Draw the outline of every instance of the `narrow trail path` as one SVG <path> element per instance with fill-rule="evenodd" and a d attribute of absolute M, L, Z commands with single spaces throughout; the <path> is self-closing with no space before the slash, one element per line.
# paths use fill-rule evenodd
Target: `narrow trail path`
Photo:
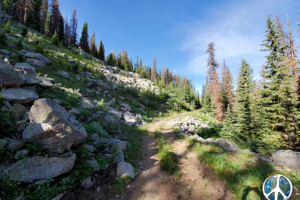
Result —
<path fill-rule="evenodd" d="M 172 128 L 175 120 L 179 120 L 182 114 L 169 117 L 162 120 L 151 123 L 148 127 L 148 135 L 144 137 L 142 144 L 144 157 L 138 163 L 138 169 L 141 173 L 127 186 L 126 191 L 127 194 L 124 199 L 129 200 L 154 200 L 162 200 L 181 199 L 188 200 L 211 199 L 222 200 L 234 198 L 234 194 L 225 186 L 225 182 L 216 177 L 212 171 L 203 163 L 199 162 L 197 158 L 197 154 L 188 148 L 188 143 L 183 139 L 178 139 L 177 140 Z M 157 156 L 159 139 L 152 134 L 156 131 L 165 135 L 167 139 L 164 141 L 171 143 L 172 150 L 180 153 L 177 164 L 179 165 L 179 169 L 182 176 L 179 178 L 174 175 L 170 175 L 166 172 L 160 170 L 160 164 Z"/>

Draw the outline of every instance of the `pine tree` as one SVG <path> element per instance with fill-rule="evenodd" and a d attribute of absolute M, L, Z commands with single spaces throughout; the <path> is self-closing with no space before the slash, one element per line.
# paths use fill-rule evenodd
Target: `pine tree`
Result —
<path fill-rule="evenodd" d="M 266 83 L 262 83 L 263 87 L 261 90 L 261 101 L 266 113 L 266 118 L 272 133 L 277 140 L 276 143 L 273 139 L 273 144 L 278 147 L 285 148 L 300 149 L 300 135 L 298 127 L 299 122 L 297 116 L 299 116 L 299 112 L 296 108 L 297 103 L 297 95 L 294 91 L 294 80 L 293 76 L 290 72 L 290 66 L 284 63 L 284 53 L 287 46 L 280 46 L 280 36 L 275 27 L 274 23 L 268 15 L 267 24 L 267 35 L 262 46 L 267 48 L 260 51 L 266 51 L 271 53 L 266 56 L 267 60 L 261 75 L 266 79 Z"/>
<path fill-rule="evenodd" d="M 77 26 L 78 18 L 76 8 L 74 8 L 71 19 L 70 18 L 69 35 L 70 35 L 69 40 L 70 46 L 76 47 L 77 45 Z"/>
<path fill-rule="evenodd" d="M 151 69 L 148 63 L 147 66 L 147 79 L 150 80 L 151 80 Z"/>
<path fill-rule="evenodd" d="M 45 35 L 49 36 L 50 32 L 50 19 L 49 12 L 50 12 L 48 9 L 46 19 L 44 25 L 44 31 Z"/>
<path fill-rule="evenodd" d="M 99 54 L 98 58 L 101 60 L 105 61 L 105 53 L 104 46 L 102 40 L 100 40 L 99 43 Z"/>
<path fill-rule="evenodd" d="M 203 91 L 204 95 L 203 93 L 202 104 L 202 106 L 206 112 L 211 112 L 211 98 L 209 94 L 209 87 L 207 82 L 206 81 L 205 88 Z"/>
<path fill-rule="evenodd" d="M 90 55 L 91 55 L 95 57 L 96 57 L 97 49 L 96 51 L 95 40 L 95 33 L 94 31 L 90 39 L 89 44 Z"/>
<path fill-rule="evenodd" d="M 59 9 L 59 5 L 58 0 L 52 0 L 51 3 L 51 7 L 50 5 L 51 9 L 50 22 L 50 35 L 52 36 L 55 32 L 56 31 L 59 29 L 59 21 L 61 14 Z"/>
<path fill-rule="evenodd" d="M 185 99 L 187 103 L 190 103 L 190 99 L 191 101 L 190 96 L 190 85 L 188 80 L 186 80 L 185 87 Z"/>
<path fill-rule="evenodd" d="M 88 54 L 89 52 L 89 47 L 88 43 L 89 39 L 88 32 L 88 25 L 86 21 L 83 26 L 82 33 L 80 40 L 79 45 L 83 51 L 87 52 Z"/>
<path fill-rule="evenodd" d="M 61 43 L 64 39 L 64 33 L 65 35 L 64 30 L 64 20 L 62 15 L 61 14 L 59 21 L 59 28 L 57 32 L 58 38 L 58 39 Z"/>
<path fill-rule="evenodd" d="M 111 52 L 108 56 L 107 60 L 107 64 L 110 66 L 114 66 L 114 60 L 113 55 Z"/>
<path fill-rule="evenodd" d="M 224 123 L 224 125 L 220 134 L 221 134 L 221 136 L 226 138 L 229 139 L 233 139 L 233 138 L 235 134 L 234 121 L 233 116 L 231 112 L 229 104 L 227 106 L 226 117 Z"/>
<path fill-rule="evenodd" d="M 45 35 L 45 25 L 47 18 L 48 10 L 49 12 L 48 0 L 43 0 L 43 3 L 41 11 L 41 26 L 43 30 L 42 30 Z M 48 17 L 48 22 L 49 20 L 49 15 Z"/>
<path fill-rule="evenodd" d="M 42 30 L 41 29 L 40 24 L 41 26 L 41 13 L 40 15 L 41 9 L 41 0 L 32 0 L 31 5 L 31 7 L 28 11 L 26 17 L 27 15 L 26 22 L 26 26 L 30 27 L 38 31 Z"/>
<path fill-rule="evenodd" d="M 153 62 L 153 66 L 152 70 L 151 79 L 152 81 L 156 81 L 157 79 L 157 68 L 156 70 L 157 63 L 155 58 L 154 56 Z"/>
<path fill-rule="evenodd" d="M 59 44 L 59 41 L 57 33 L 55 32 L 51 39 L 51 43 L 56 46 L 60 45 Z"/>
<path fill-rule="evenodd" d="M 243 59 L 242 62 L 241 67 L 239 71 L 237 85 L 236 94 L 237 92 L 236 103 L 236 110 L 235 108 L 236 115 L 238 136 L 241 140 L 245 141 L 253 150 L 252 143 L 253 139 L 256 137 L 256 133 L 254 130 L 254 123 L 253 110 L 252 110 L 254 98 L 253 96 L 254 90 L 254 82 L 252 74 L 253 74 L 253 71 L 249 64 Z"/>
<path fill-rule="evenodd" d="M 233 108 L 234 101 L 233 86 L 233 79 L 230 71 L 228 67 L 226 66 L 225 59 L 223 60 L 222 71 L 222 79 L 221 90 L 224 108 L 227 108 L 228 103 L 230 107 L 232 110 Z"/>

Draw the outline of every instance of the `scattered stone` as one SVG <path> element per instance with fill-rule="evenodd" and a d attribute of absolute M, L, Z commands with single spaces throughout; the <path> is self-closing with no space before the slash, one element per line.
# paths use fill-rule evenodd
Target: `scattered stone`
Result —
<path fill-rule="evenodd" d="M 7 143 L 6 149 L 10 150 L 11 151 L 17 151 L 23 148 L 26 143 L 25 141 L 15 139 L 5 138 L 4 139 Z"/>
<path fill-rule="evenodd" d="M 117 176 L 119 177 L 123 177 L 127 175 L 129 175 L 133 180 L 134 178 L 134 170 L 133 166 L 129 163 L 125 162 L 121 162 L 118 164 L 117 171 Z"/>
<path fill-rule="evenodd" d="M 36 86 L 34 85 L 30 86 L 23 86 L 23 89 L 29 90 L 35 92 L 36 92 Z"/>
<path fill-rule="evenodd" d="M 2 139 L 0 139 L 0 150 L 4 148 L 7 144 L 7 141 Z"/>
<path fill-rule="evenodd" d="M 51 152 L 58 153 L 60 154 L 70 150 L 70 148 L 74 142 L 74 140 L 67 135 L 63 135 L 61 132 L 51 125 L 46 123 L 30 123 L 23 132 L 22 134 L 22 138 L 28 142 L 31 143 L 35 142 L 42 146 L 45 149 Z"/>
<path fill-rule="evenodd" d="M 68 72 L 62 70 L 58 70 L 57 73 L 63 76 L 63 77 L 70 78 L 70 76 Z"/>
<path fill-rule="evenodd" d="M 80 75 L 77 74 L 76 79 L 79 80 L 80 80 Z"/>
<path fill-rule="evenodd" d="M 34 157 L 30 157 L 24 160 L 21 160 L 11 165 L 10 167 L 6 168 L 2 166 L 0 168 L 0 178 L 2 179 L 7 175 L 11 176 L 12 180 L 21 182 L 32 183 L 37 180 L 43 179 L 47 179 L 50 177 L 56 177 L 72 170 L 76 158 L 76 154 L 74 154 L 70 157 L 65 158 L 55 157 L 50 157 L 50 158 L 38 156 Z"/>
<path fill-rule="evenodd" d="M 0 53 L 8 55 L 9 53 L 10 55 L 10 51 L 9 51 L 5 49 L 0 49 Z"/>
<path fill-rule="evenodd" d="M 35 101 L 38 97 L 38 95 L 34 92 L 32 91 L 19 88 L 12 88 L 4 90 L 2 94 L 3 94 L 4 98 L 8 100 L 9 101 L 14 101 L 16 103 L 22 104 L 29 103 Z"/>
<path fill-rule="evenodd" d="M 97 193 L 100 193 L 100 187 L 99 187 L 96 189 Z"/>
<path fill-rule="evenodd" d="M 26 126 L 26 122 L 22 122 L 24 123 L 21 123 L 18 127 L 16 131 L 18 132 L 22 132 L 25 128 Z"/>
<path fill-rule="evenodd" d="M 115 158 L 114 163 L 118 163 L 126 161 L 124 159 L 124 155 L 122 150 L 120 146 L 116 144 L 113 145 L 117 147 L 117 155 L 115 155 Z"/>
<path fill-rule="evenodd" d="M 94 151 L 94 147 L 91 145 L 89 145 L 85 144 L 84 147 L 86 149 L 93 153 Z"/>
<path fill-rule="evenodd" d="M 52 199 L 53 200 L 60 200 L 68 193 L 66 192 L 60 194 L 59 195 Z"/>
<path fill-rule="evenodd" d="M 20 193 L 14 200 L 25 200 L 25 195 L 23 189 Z"/>
<path fill-rule="evenodd" d="M 133 112 L 132 111 L 131 107 L 127 104 L 126 103 L 122 103 L 121 106 L 123 108 L 127 111 Z"/>
<path fill-rule="evenodd" d="M 215 141 L 216 140 L 212 138 L 208 138 L 206 139 L 207 143 L 214 143 Z"/>
<path fill-rule="evenodd" d="M 77 108 L 71 108 L 73 109 L 69 110 L 69 114 L 70 113 L 74 115 L 79 115 L 80 114 L 79 110 L 75 109 Z"/>
<path fill-rule="evenodd" d="M 33 106 L 31 107 L 29 116 L 30 120 L 31 123 L 35 122 L 36 123 L 47 123 L 51 125 L 61 133 L 63 134 L 61 135 L 66 135 L 74 140 L 73 146 L 74 145 L 75 146 L 81 143 L 87 138 L 87 134 L 85 129 L 80 122 L 77 121 L 74 116 L 73 116 L 61 106 L 57 103 L 51 99 L 42 98 L 35 101 Z"/>
<path fill-rule="evenodd" d="M 90 111 L 95 109 L 95 107 L 96 103 L 92 101 L 85 97 L 84 97 L 82 98 L 81 99 L 81 108 L 84 110 L 90 110 Z"/>
<path fill-rule="evenodd" d="M 26 111 L 28 111 L 25 107 L 19 104 L 14 104 L 13 108 L 15 112 L 13 113 L 15 113 L 15 117 L 16 121 L 20 120 L 23 115 L 24 115 Z"/>
<path fill-rule="evenodd" d="M 85 179 L 81 184 L 81 186 L 85 188 L 86 189 L 88 189 L 92 187 L 93 185 L 93 180 L 92 182 L 91 177 L 89 177 Z"/>
<path fill-rule="evenodd" d="M 220 146 L 227 150 L 230 150 L 228 151 L 234 152 L 240 150 L 240 149 L 234 142 L 226 140 L 225 137 L 221 137 L 223 138 L 219 138 L 215 140 L 215 143 Z"/>
<path fill-rule="evenodd" d="M 56 83 L 55 79 L 51 78 L 41 77 L 35 77 L 43 82 L 39 83 L 39 85 L 46 88 L 50 88 L 56 84 Z"/>
<path fill-rule="evenodd" d="M 30 152 L 28 150 L 24 149 L 20 151 L 18 151 L 16 152 L 15 159 L 19 159 L 21 155 L 22 156 L 26 155 Z"/>
<path fill-rule="evenodd" d="M 108 113 L 116 116 L 121 119 L 122 117 L 122 112 L 112 109 L 108 111 Z"/>
<path fill-rule="evenodd" d="M 95 141 L 99 141 L 100 139 L 98 134 L 96 133 L 94 133 L 90 136 L 92 140 L 93 139 Z"/>
<path fill-rule="evenodd" d="M 94 171 L 96 171 L 100 170 L 100 166 L 95 158 L 94 157 L 90 160 L 85 160 L 86 163 L 93 168 Z"/>
<path fill-rule="evenodd" d="M 106 115 L 105 116 L 103 120 L 105 122 L 110 125 L 107 127 L 107 131 L 113 134 L 120 134 L 121 132 L 120 128 L 117 122 L 113 117 L 108 114 Z"/>

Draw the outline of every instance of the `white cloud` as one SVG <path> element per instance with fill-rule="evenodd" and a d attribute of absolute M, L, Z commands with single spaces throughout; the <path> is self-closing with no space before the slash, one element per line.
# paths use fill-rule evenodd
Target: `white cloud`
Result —
<path fill-rule="evenodd" d="M 264 60 L 264 53 L 260 52 L 262 40 L 265 38 L 265 22 L 268 14 L 273 15 L 275 11 L 285 11 L 290 7 L 289 0 L 285 1 L 273 0 L 251 0 L 247 1 L 246 0 L 239 2 L 233 1 L 225 7 L 215 9 L 211 11 L 211 16 L 205 18 L 210 21 L 205 22 L 197 20 L 179 25 L 179 30 L 184 30 L 185 36 L 182 41 L 182 50 L 189 52 L 189 61 L 185 70 L 189 71 L 189 74 L 198 75 L 206 75 L 205 68 L 208 55 L 204 54 L 209 42 L 211 41 L 215 43 L 216 57 L 220 65 L 223 61 L 223 58 L 231 63 L 226 64 L 232 64 L 241 63 L 241 58 L 245 58 L 249 62 L 256 72 L 259 70 L 258 68 Z M 237 67 L 234 67 L 234 72 Z"/>

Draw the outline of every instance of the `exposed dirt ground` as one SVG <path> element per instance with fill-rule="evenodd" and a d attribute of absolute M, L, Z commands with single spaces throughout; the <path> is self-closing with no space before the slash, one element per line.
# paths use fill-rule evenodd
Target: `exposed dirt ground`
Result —
<path fill-rule="evenodd" d="M 198 161 L 196 153 L 190 150 L 187 143 L 184 139 L 176 139 L 176 136 L 173 132 L 172 126 L 176 120 L 177 120 L 184 115 L 182 114 L 166 118 L 162 120 L 151 123 L 148 127 L 148 135 L 143 138 L 142 147 L 144 157 L 137 161 L 139 174 L 126 186 L 123 195 L 119 195 L 118 199 L 131 200 L 169 200 L 173 199 L 192 200 L 208 199 L 219 200 L 231 199 L 234 195 L 225 185 L 224 181 L 217 178 L 214 174 L 205 164 Z M 109 196 L 116 196 L 112 193 L 113 179 L 111 173 L 115 167 L 115 166 L 106 171 L 98 171 L 95 183 L 90 190 L 86 190 L 80 186 L 79 186 L 67 194 L 63 199 L 90 200 L 105 200 Z M 172 151 L 179 152 L 178 160 L 177 163 L 182 176 L 179 178 L 174 175 L 170 175 L 160 169 L 160 164 L 157 156 L 159 139 L 152 134 L 156 131 L 163 134 L 167 137 L 166 142 L 170 142 L 172 146 Z M 100 194 L 95 190 L 100 187 Z"/>
<path fill-rule="evenodd" d="M 170 175 L 160 169 L 159 159 L 157 157 L 157 150 L 158 142 L 157 137 L 150 135 L 144 137 L 143 142 L 143 152 L 145 156 L 139 163 L 139 170 L 144 173 L 138 175 L 127 187 L 126 196 L 122 199 L 131 200 L 141 200 L 139 199 L 147 200 L 153 199 L 158 200 L 181 199 L 191 200 L 194 199 L 215 199 L 219 200 L 224 199 L 230 199 L 234 196 L 225 185 L 224 181 L 219 180 L 213 173 L 213 172 L 202 163 L 198 162 L 196 153 L 189 150 L 187 142 L 183 139 L 176 139 L 176 135 L 173 133 L 172 126 L 174 121 L 179 119 L 178 115 L 164 119 L 164 120 L 155 122 L 149 125 L 148 130 L 149 133 L 153 133 L 157 130 L 168 138 L 166 140 L 172 144 L 172 150 L 180 153 L 177 164 L 178 164 L 182 175 L 179 179 L 174 175 Z"/>

